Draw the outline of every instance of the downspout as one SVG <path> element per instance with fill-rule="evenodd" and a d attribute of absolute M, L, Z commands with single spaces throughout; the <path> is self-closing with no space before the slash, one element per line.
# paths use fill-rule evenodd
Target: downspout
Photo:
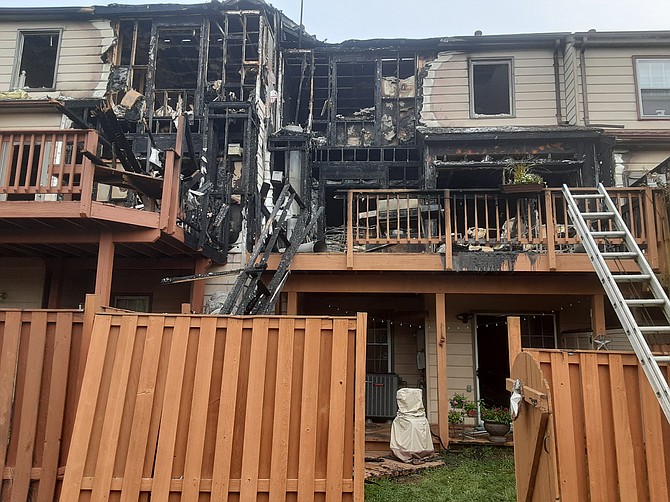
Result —
<path fill-rule="evenodd" d="M 554 73 L 555 92 L 556 104 L 556 111 L 557 123 L 561 125 L 565 124 L 562 113 L 562 108 L 560 88 L 560 71 L 559 60 L 558 56 L 561 45 L 561 40 L 557 38 L 555 42 L 555 46 L 553 55 Z"/>
<path fill-rule="evenodd" d="M 586 64 L 585 53 L 587 38 L 586 36 L 582 37 L 582 42 L 579 56 L 580 66 L 580 70 L 582 93 L 583 113 L 583 117 L 585 126 L 589 127 L 590 125 L 587 90 Z"/>

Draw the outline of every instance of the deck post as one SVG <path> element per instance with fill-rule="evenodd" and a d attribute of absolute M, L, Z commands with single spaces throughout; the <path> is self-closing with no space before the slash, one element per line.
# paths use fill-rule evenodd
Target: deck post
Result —
<path fill-rule="evenodd" d="M 555 239 L 556 233 L 553 208 L 553 199 L 552 192 L 548 190 L 545 190 L 546 237 L 547 241 L 547 252 L 550 272 L 556 271 L 556 260 Z"/>
<path fill-rule="evenodd" d="M 520 321 L 520 317 L 516 316 L 507 317 L 508 340 L 509 358 L 510 373 L 516 357 L 522 352 Z"/>
<path fill-rule="evenodd" d="M 111 291 L 113 271 L 115 243 L 111 232 L 105 232 L 100 235 L 95 286 L 95 294 L 99 296 L 102 305 L 109 305 L 111 298 Z"/>
<path fill-rule="evenodd" d="M 449 433 L 447 416 L 448 414 L 448 408 L 447 404 L 448 400 L 447 363 L 447 338 L 446 315 L 446 295 L 438 292 L 435 296 L 436 318 L 436 331 L 437 371 L 438 420 L 438 432 L 442 445 L 447 449 L 449 445 Z"/>
<path fill-rule="evenodd" d="M 658 242 L 656 228 L 656 223 L 654 201 L 653 189 L 649 187 L 644 187 L 644 220 L 646 224 L 645 233 L 647 244 L 647 259 L 651 268 L 655 271 L 659 271 L 659 261 Z"/>
<path fill-rule="evenodd" d="M 605 306 L 604 294 L 596 294 L 591 297 L 591 319 L 593 335 L 594 338 L 600 337 L 606 335 Z"/>
<path fill-rule="evenodd" d="M 191 282 L 191 305 L 193 310 L 197 313 L 203 313 L 206 281 L 201 280 L 197 280 Z M 194 274 L 205 274 L 211 262 L 210 258 L 200 257 L 195 259 Z"/>
<path fill-rule="evenodd" d="M 347 208 L 346 245 L 346 261 L 347 269 L 351 270 L 354 268 L 353 245 L 353 192 L 349 191 L 347 195 Z"/>
<path fill-rule="evenodd" d="M 451 208 L 450 191 L 445 189 L 444 194 L 444 204 L 445 226 L 445 259 L 444 266 L 445 270 L 449 271 L 453 270 L 453 253 L 452 242 L 453 244 L 452 233 Z"/>
<path fill-rule="evenodd" d="M 297 291 L 288 291 L 287 294 L 287 315 L 298 315 L 298 295 Z"/>

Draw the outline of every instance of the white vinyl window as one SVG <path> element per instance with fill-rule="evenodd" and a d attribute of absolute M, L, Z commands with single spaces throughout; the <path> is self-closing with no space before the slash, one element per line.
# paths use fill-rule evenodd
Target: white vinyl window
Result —
<path fill-rule="evenodd" d="M 659 59 L 636 59 L 636 72 L 638 92 L 638 99 L 640 116 L 646 118 L 653 118 L 670 119 L 670 58 L 666 59 L 657 58 Z"/>
<path fill-rule="evenodd" d="M 496 116 L 507 117 L 514 115 L 513 102 L 513 69 L 511 59 L 501 60 L 469 60 L 470 110 L 472 117 L 492 117 Z"/>

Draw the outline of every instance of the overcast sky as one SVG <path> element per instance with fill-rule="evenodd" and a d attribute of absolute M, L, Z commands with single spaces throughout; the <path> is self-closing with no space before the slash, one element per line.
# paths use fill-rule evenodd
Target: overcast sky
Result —
<path fill-rule="evenodd" d="M 670 0 L 304 0 L 304 24 L 308 32 L 330 42 L 338 42 L 346 39 L 387 38 L 422 38 L 473 34 L 475 30 L 482 30 L 484 34 L 553 32 L 558 31 L 586 31 L 593 28 L 600 31 L 615 30 L 670 30 Z M 108 4 L 104 2 L 81 0 L 0 0 L 1 7 L 21 7 Z M 298 23 L 300 16 L 300 0 L 275 0 L 270 2 Z M 142 0 L 118 0 L 110 3 L 133 4 L 162 3 L 204 3 L 203 0 L 184 0 L 179 2 Z"/>

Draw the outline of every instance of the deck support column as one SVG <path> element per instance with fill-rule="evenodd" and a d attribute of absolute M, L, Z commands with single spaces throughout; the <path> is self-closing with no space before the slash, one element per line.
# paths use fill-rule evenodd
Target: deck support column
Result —
<path fill-rule="evenodd" d="M 287 294 L 287 315 L 298 315 L 298 295 L 297 291 L 289 291 Z"/>
<path fill-rule="evenodd" d="M 436 330 L 437 370 L 438 423 L 438 434 L 443 445 L 448 448 L 449 440 L 448 417 L 448 405 L 447 358 L 447 337 L 446 314 L 446 295 L 442 293 L 435 294 L 436 320 Z"/>
<path fill-rule="evenodd" d="M 508 340 L 509 358 L 510 375 L 513 364 L 516 358 L 522 351 L 521 336 L 520 321 L 520 317 L 516 316 L 507 317 Z"/>
<path fill-rule="evenodd" d="M 99 298 L 100 304 L 109 306 L 111 298 L 111 291 L 114 261 L 115 244 L 111 232 L 106 232 L 101 234 L 99 242 L 98 257 L 96 273 L 95 289 L 95 293 Z"/>
<path fill-rule="evenodd" d="M 591 321 L 593 334 L 594 338 L 600 337 L 606 335 L 605 306 L 605 294 L 596 294 L 591 297 Z"/>
<path fill-rule="evenodd" d="M 197 280 L 191 282 L 191 309 L 197 313 L 203 313 L 206 281 L 202 280 Z M 194 275 L 205 274 L 211 263 L 210 259 L 202 257 L 195 259 Z"/>

